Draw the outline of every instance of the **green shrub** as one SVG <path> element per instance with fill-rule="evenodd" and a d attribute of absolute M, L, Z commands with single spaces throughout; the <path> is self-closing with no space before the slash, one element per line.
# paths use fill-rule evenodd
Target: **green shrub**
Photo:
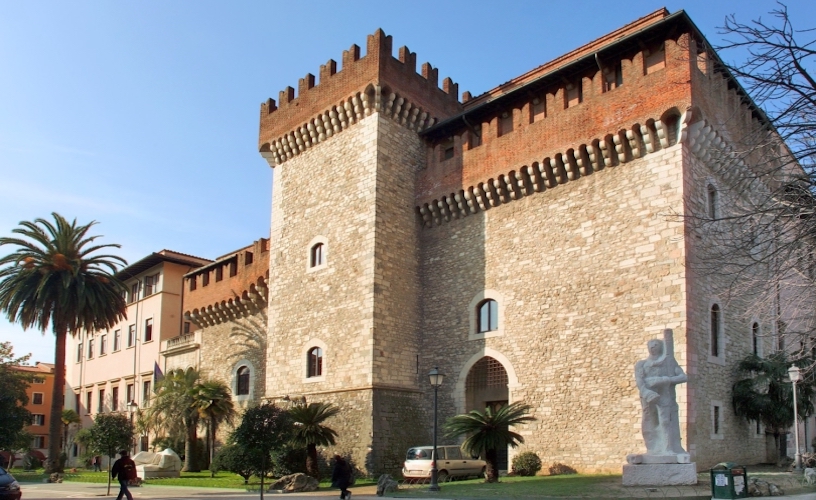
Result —
<path fill-rule="evenodd" d="M 33 470 L 39 469 L 43 467 L 43 462 L 37 457 L 31 454 L 26 454 L 23 459 L 23 468 L 28 471 Z"/>
<path fill-rule="evenodd" d="M 549 467 L 549 475 L 557 475 L 576 474 L 577 472 L 575 469 L 567 465 L 560 463 L 555 463 Z"/>
<path fill-rule="evenodd" d="M 512 470 L 516 475 L 523 476 L 534 476 L 542 467 L 542 462 L 536 453 L 528 451 L 519 454 L 514 457 L 512 461 Z"/>

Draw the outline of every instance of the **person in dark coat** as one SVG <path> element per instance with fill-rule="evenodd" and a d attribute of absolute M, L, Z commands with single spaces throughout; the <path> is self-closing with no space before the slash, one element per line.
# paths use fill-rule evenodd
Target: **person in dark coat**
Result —
<path fill-rule="evenodd" d="M 116 461 L 112 467 L 111 474 L 113 479 L 118 479 L 120 486 L 120 491 L 116 500 L 122 500 L 123 495 L 127 497 L 128 500 L 133 500 L 133 497 L 128 488 L 128 481 L 136 478 L 136 466 L 132 459 L 130 459 L 129 454 L 127 450 L 122 450 L 120 453 L 121 458 Z"/>
<path fill-rule="evenodd" d="M 347 489 L 352 483 L 352 471 L 350 466 L 347 461 L 337 454 L 334 457 L 335 462 L 332 474 L 332 487 L 340 488 L 340 500 L 350 500 L 351 496 L 351 492 Z"/>

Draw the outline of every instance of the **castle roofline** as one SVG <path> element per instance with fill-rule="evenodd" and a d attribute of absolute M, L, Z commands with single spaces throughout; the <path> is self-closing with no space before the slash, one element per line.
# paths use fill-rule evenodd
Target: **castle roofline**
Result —
<path fill-rule="evenodd" d="M 168 250 L 165 249 L 159 252 L 155 252 L 128 266 L 116 273 L 116 277 L 123 281 L 127 280 L 136 276 L 159 264 L 166 262 L 197 267 L 208 264 L 213 261 Z"/>
<path fill-rule="evenodd" d="M 706 38 L 683 9 L 671 15 L 664 7 L 609 34 L 605 35 L 476 97 L 465 101 L 463 111 L 459 114 L 446 119 L 420 132 L 422 136 L 433 139 L 446 138 L 469 123 L 471 118 L 475 121 L 504 109 L 521 96 L 542 90 L 556 82 L 560 82 L 590 69 L 597 69 L 604 59 L 610 59 L 654 41 L 659 37 L 675 35 L 681 29 L 689 32 L 706 46 L 710 46 Z M 768 118 L 730 72 L 715 51 L 711 51 L 717 65 L 729 82 L 729 86 L 736 89 L 760 120 L 769 123 Z"/>

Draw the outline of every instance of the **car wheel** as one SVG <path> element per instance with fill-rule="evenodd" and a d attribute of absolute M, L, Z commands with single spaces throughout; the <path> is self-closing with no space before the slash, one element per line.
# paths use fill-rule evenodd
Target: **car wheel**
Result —
<path fill-rule="evenodd" d="M 437 476 L 438 482 L 445 482 L 449 481 L 450 475 L 449 477 L 448 471 L 444 470 L 440 471 L 439 471 Z"/>

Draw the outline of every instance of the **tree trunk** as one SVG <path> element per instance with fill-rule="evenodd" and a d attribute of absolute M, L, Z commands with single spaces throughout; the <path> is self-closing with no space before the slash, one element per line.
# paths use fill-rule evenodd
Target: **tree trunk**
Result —
<path fill-rule="evenodd" d="M 196 451 L 197 439 L 196 424 L 192 423 L 187 426 L 187 435 L 185 445 L 185 464 L 181 471 L 190 472 L 199 472 L 200 470 L 197 462 Z"/>
<path fill-rule="evenodd" d="M 54 324 L 54 333 L 56 337 L 54 383 L 52 394 L 51 408 L 49 422 L 48 451 L 48 455 L 45 466 L 46 473 L 62 472 L 60 466 L 60 442 L 62 426 L 61 416 L 63 408 L 63 394 L 65 383 L 65 371 L 66 343 L 67 330 L 65 326 Z"/>
<path fill-rule="evenodd" d="M 485 462 L 486 460 L 486 482 L 491 483 L 498 482 L 497 451 L 494 449 L 490 449 L 486 451 Z"/>
<path fill-rule="evenodd" d="M 320 479 L 317 454 L 316 445 L 312 443 L 307 445 L 306 474 L 312 477 L 319 481 Z"/>

